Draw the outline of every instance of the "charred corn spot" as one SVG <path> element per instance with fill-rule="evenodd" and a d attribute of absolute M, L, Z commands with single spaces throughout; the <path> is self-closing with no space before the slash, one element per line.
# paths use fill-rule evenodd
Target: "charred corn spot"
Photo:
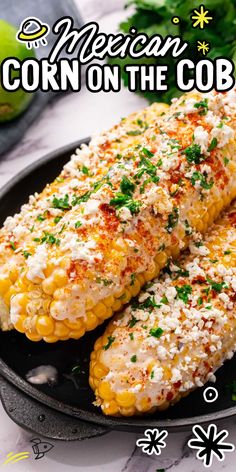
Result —
<path fill-rule="evenodd" d="M 134 393 L 130 392 L 128 390 L 126 391 L 122 391 L 117 393 L 116 396 L 116 400 L 119 406 L 126 408 L 132 407 L 135 404 L 136 398 Z"/>
<path fill-rule="evenodd" d="M 44 315 L 40 316 L 38 316 L 36 323 L 36 329 L 38 334 L 42 336 L 46 336 L 50 335 L 54 332 L 54 328 L 55 324 L 51 317 Z"/>
<path fill-rule="evenodd" d="M 107 400 L 108 401 L 113 399 L 114 397 L 115 396 L 110 387 L 110 384 L 107 382 L 104 381 L 100 383 L 98 388 L 99 394 L 99 395 L 103 400 Z"/>

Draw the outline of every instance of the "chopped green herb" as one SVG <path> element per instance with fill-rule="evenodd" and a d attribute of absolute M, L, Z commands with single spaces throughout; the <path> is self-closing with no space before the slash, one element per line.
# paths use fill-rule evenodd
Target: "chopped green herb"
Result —
<path fill-rule="evenodd" d="M 177 207 L 174 207 L 172 213 L 171 212 L 168 216 L 168 223 L 165 228 L 166 228 L 167 232 L 170 233 L 172 232 L 173 228 L 177 225 L 179 217 L 179 211 Z"/>
<path fill-rule="evenodd" d="M 111 336 L 108 336 L 107 340 L 108 340 L 107 344 L 103 346 L 104 351 L 105 350 L 108 350 L 112 344 L 115 340 L 115 337 Z"/>
<path fill-rule="evenodd" d="M 42 215 L 40 215 L 42 214 L 38 215 L 36 219 L 38 219 L 36 220 L 41 222 L 45 220 L 46 218 Z"/>
<path fill-rule="evenodd" d="M 134 334 L 133 333 L 129 333 L 130 339 L 133 340 L 134 340 Z"/>
<path fill-rule="evenodd" d="M 131 130 L 127 132 L 127 135 L 130 136 L 136 136 L 142 134 L 144 130 L 138 129 L 134 129 L 136 130 Z"/>
<path fill-rule="evenodd" d="M 139 212 L 141 204 L 141 202 L 136 200 L 131 199 L 129 196 L 121 193 L 117 193 L 115 197 L 110 200 L 110 205 L 114 206 L 119 209 L 125 206 L 126 207 L 130 210 L 131 214 L 136 214 Z"/>
<path fill-rule="evenodd" d="M 151 374 L 150 376 L 152 380 L 154 377 L 154 371 L 152 369 Z"/>
<path fill-rule="evenodd" d="M 32 255 L 31 253 L 27 251 L 23 251 L 23 255 L 27 260 L 28 258 L 29 257 Z"/>
<path fill-rule="evenodd" d="M 137 356 L 135 355 L 133 355 L 130 359 L 131 362 L 136 363 L 137 359 Z"/>
<path fill-rule="evenodd" d="M 82 225 L 81 221 L 77 221 L 75 224 L 75 228 L 77 229 L 81 227 Z"/>
<path fill-rule="evenodd" d="M 175 287 L 177 292 L 177 298 L 178 298 L 185 302 L 183 303 L 188 303 L 189 299 L 189 296 L 192 292 L 192 287 L 189 285 L 186 284 L 180 287 L 177 286 Z"/>
<path fill-rule="evenodd" d="M 189 223 L 187 219 L 186 219 L 184 223 L 185 225 L 185 234 L 187 235 L 191 235 L 193 231 L 192 232 L 192 228 Z"/>
<path fill-rule="evenodd" d="M 54 223 L 56 224 L 63 218 L 60 216 L 58 216 L 54 218 Z"/>
<path fill-rule="evenodd" d="M 149 334 L 150 332 L 150 335 L 156 338 L 160 338 L 161 336 L 164 332 L 162 328 L 158 327 L 159 328 L 154 328 L 150 329 Z"/>
<path fill-rule="evenodd" d="M 16 247 L 14 242 L 12 241 L 10 241 L 10 245 L 14 252 L 16 249 Z"/>
<path fill-rule="evenodd" d="M 197 301 L 197 305 L 202 305 L 203 304 L 203 300 L 202 297 L 199 297 Z"/>
<path fill-rule="evenodd" d="M 224 157 L 224 164 L 227 165 L 230 161 L 227 157 Z"/>
<path fill-rule="evenodd" d="M 130 285 L 133 286 L 135 282 L 136 278 L 136 273 L 132 273 L 130 277 L 131 278 L 131 282 Z"/>
<path fill-rule="evenodd" d="M 120 186 L 120 188 L 123 194 L 127 195 L 131 197 L 135 189 L 135 186 L 133 182 L 125 176 L 123 176 L 122 179 Z"/>
<path fill-rule="evenodd" d="M 228 288 L 228 286 L 225 282 L 219 283 L 218 283 L 214 281 L 209 278 L 207 278 L 207 282 L 211 285 L 211 289 L 219 293 L 221 292 L 223 288 Z"/>
<path fill-rule="evenodd" d="M 64 197 L 60 198 L 54 197 L 52 201 L 53 208 L 61 209 L 62 210 L 66 210 L 70 208 L 69 200 L 69 196 L 67 193 Z"/>
<path fill-rule="evenodd" d="M 161 298 L 160 302 L 163 304 L 167 304 L 166 305 L 169 303 L 168 299 L 165 295 Z"/>
<path fill-rule="evenodd" d="M 84 165 L 83 165 L 81 170 L 83 174 L 88 175 L 89 175 L 89 168 Z"/>
<path fill-rule="evenodd" d="M 132 314 L 130 321 L 129 319 L 128 326 L 131 328 L 135 326 L 135 325 L 139 320 L 133 315 Z"/>
<path fill-rule="evenodd" d="M 146 157 L 151 158 L 154 156 L 154 153 L 153 153 L 149 150 L 146 148 L 142 148 L 141 152 L 146 156 Z"/>
<path fill-rule="evenodd" d="M 191 178 L 191 182 L 193 186 L 195 185 L 197 181 L 201 181 L 200 182 L 201 187 L 208 190 L 211 189 L 214 183 L 215 182 L 211 179 L 208 183 L 207 181 L 207 177 L 205 174 L 198 171 L 194 171 Z"/>
<path fill-rule="evenodd" d="M 184 152 L 187 160 L 190 164 L 194 163 L 196 164 L 200 164 L 205 158 L 202 154 L 200 145 L 196 144 L 193 144 L 186 148 Z"/>
<path fill-rule="evenodd" d="M 41 243 L 45 243 L 44 242 L 51 245 L 56 244 L 58 246 L 60 243 L 60 239 L 57 238 L 52 234 L 48 232 L 44 231 L 44 236 L 40 239 Z"/>
<path fill-rule="evenodd" d="M 225 252 L 224 250 L 224 255 L 232 254 L 230 253 L 233 251 L 229 250 L 226 250 Z"/>
<path fill-rule="evenodd" d="M 211 142 L 209 148 L 208 146 L 208 151 L 211 151 L 215 149 L 218 143 L 217 138 L 214 137 Z"/>
<path fill-rule="evenodd" d="M 208 100 L 206 99 L 204 99 L 194 104 L 194 107 L 198 109 L 199 109 L 199 114 L 202 115 L 206 115 L 208 110 Z"/>

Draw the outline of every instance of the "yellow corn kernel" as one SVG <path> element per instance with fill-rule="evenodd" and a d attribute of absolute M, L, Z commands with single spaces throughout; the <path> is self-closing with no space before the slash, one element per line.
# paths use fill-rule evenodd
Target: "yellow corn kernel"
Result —
<path fill-rule="evenodd" d="M 132 407 L 135 403 L 135 395 L 133 392 L 125 391 L 121 391 L 116 394 L 116 400 L 119 406 L 126 408 Z"/>
<path fill-rule="evenodd" d="M 136 410 L 134 409 L 136 408 L 132 406 L 128 408 L 120 407 L 120 412 L 123 416 L 130 417 L 134 415 Z"/>
<path fill-rule="evenodd" d="M 91 299 L 90 298 L 86 300 L 86 305 L 85 303 L 86 310 L 90 310 L 95 306 L 95 302 Z"/>
<path fill-rule="evenodd" d="M 53 273 L 53 278 L 55 283 L 58 288 L 62 287 L 66 285 L 68 281 L 68 277 L 66 271 L 62 269 L 58 268 Z"/>
<path fill-rule="evenodd" d="M 42 340 L 42 336 L 36 333 L 32 333 L 27 331 L 28 332 L 25 332 L 26 335 L 29 340 L 36 342 Z"/>
<path fill-rule="evenodd" d="M 158 254 L 154 257 L 155 261 L 159 266 L 160 268 L 164 267 L 165 263 L 166 264 L 168 256 L 167 256 L 166 252 L 162 252 Z"/>
<path fill-rule="evenodd" d="M 36 327 L 37 333 L 41 335 L 42 336 L 46 336 L 50 335 L 54 332 L 54 328 L 55 324 L 51 317 L 44 315 L 38 317 L 36 323 Z"/>
<path fill-rule="evenodd" d="M 103 345 L 103 341 L 102 337 L 101 337 L 97 339 L 94 346 L 94 351 L 97 351 L 101 349 Z"/>
<path fill-rule="evenodd" d="M 61 321 L 56 321 L 55 324 L 54 335 L 58 337 L 59 339 L 65 337 L 69 334 L 69 328 Z"/>
<path fill-rule="evenodd" d="M 122 307 L 122 303 L 121 300 L 119 300 L 117 299 L 114 303 L 112 308 L 114 312 L 115 311 L 121 310 L 119 309 Z"/>
<path fill-rule="evenodd" d="M 54 281 L 53 275 L 43 280 L 42 285 L 43 290 L 46 294 L 51 295 L 53 294 L 57 287 Z"/>
<path fill-rule="evenodd" d="M 63 320 L 64 324 L 69 328 L 72 330 L 80 330 L 84 325 L 82 319 L 78 319 L 80 318 L 76 319 L 75 321 L 71 321 L 68 319 Z"/>
<path fill-rule="evenodd" d="M 133 297 L 137 295 L 139 293 L 141 286 L 140 288 L 140 284 L 139 280 L 136 279 L 133 284 L 129 286 L 129 290 L 131 293 Z"/>
<path fill-rule="evenodd" d="M 147 397 L 143 397 L 140 401 L 138 405 L 138 410 L 142 412 L 146 412 L 150 410 L 150 399 Z"/>
<path fill-rule="evenodd" d="M 119 407 L 116 401 L 112 400 L 109 402 L 105 402 L 102 406 L 102 410 L 105 415 L 109 415 L 113 416 L 119 413 Z"/>
<path fill-rule="evenodd" d="M 10 304 L 11 297 L 16 294 L 15 287 L 13 286 L 11 286 L 7 292 L 5 294 L 3 298 L 6 305 L 9 306 Z"/>
<path fill-rule="evenodd" d="M 91 311 L 88 311 L 86 314 L 86 319 L 85 321 L 87 330 L 89 331 L 95 329 L 97 327 L 98 323 L 98 319 L 96 315 Z"/>
<path fill-rule="evenodd" d="M 55 265 L 53 263 L 49 262 L 47 265 L 46 269 L 44 269 L 44 274 L 47 279 L 50 275 L 51 275 L 55 268 Z"/>
<path fill-rule="evenodd" d="M 93 309 L 94 314 L 99 318 L 103 318 L 104 319 L 107 309 L 107 307 L 103 304 L 105 303 L 100 302 L 98 303 L 97 303 Z"/>
<path fill-rule="evenodd" d="M 113 303 L 114 303 L 115 299 L 111 294 L 110 296 L 106 297 L 103 301 L 106 306 L 108 307 L 112 307 Z"/>
<path fill-rule="evenodd" d="M 151 263 L 150 266 L 148 270 L 143 274 L 147 283 L 149 281 L 156 277 L 159 271 L 159 267 L 154 261 L 152 265 Z"/>
<path fill-rule="evenodd" d="M 95 377 L 99 378 L 99 379 L 103 377 L 108 373 L 109 369 L 104 366 L 104 365 L 100 363 L 96 363 L 93 369 L 93 374 L 94 372 Z"/>
<path fill-rule="evenodd" d="M 47 336 L 43 337 L 43 340 L 48 343 L 54 343 L 58 341 L 59 339 L 58 337 L 54 335 L 49 335 L 51 336 Z"/>
<path fill-rule="evenodd" d="M 0 295 L 3 296 L 9 289 L 11 285 L 11 280 L 8 278 L 0 278 Z"/>
<path fill-rule="evenodd" d="M 21 333 L 25 333 L 25 328 L 24 324 L 26 317 L 27 316 L 19 316 L 17 320 L 14 325 L 15 329 Z"/>
<path fill-rule="evenodd" d="M 69 334 L 69 337 L 73 339 L 79 339 L 83 336 L 85 332 L 85 328 L 81 328 L 81 329 L 71 331 Z"/>
<path fill-rule="evenodd" d="M 12 283 L 15 283 L 17 279 L 18 275 L 18 271 L 17 267 L 11 267 L 11 269 L 9 273 L 9 277 Z"/>
<path fill-rule="evenodd" d="M 109 383 L 105 381 L 99 383 L 98 392 L 99 390 L 99 396 L 103 399 L 108 401 L 113 399 L 115 395 L 112 391 Z"/>

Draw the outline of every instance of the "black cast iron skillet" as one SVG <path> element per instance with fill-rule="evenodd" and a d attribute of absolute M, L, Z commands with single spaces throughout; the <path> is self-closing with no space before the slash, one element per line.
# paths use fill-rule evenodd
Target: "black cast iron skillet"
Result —
<path fill-rule="evenodd" d="M 99 409 L 93 406 L 94 395 L 88 384 L 88 375 L 89 357 L 95 341 L 104 329 L 104 325 L 77 341 L 73 340 L 52 344 L 31 342 L 23 335 L 16 332 L 0 333 L 0 388 L 3 405 L 10 417 L 17 423 L 27 429 L 50 438 L 67 440 L 80 439 L 102 435 L 112 430 L 118 430 L 134 432 L 140 432 L 149 427 L 166 427 L 173 430 L 184 430 L 195 424 L 204 423 L 225 418 L 236 414 L 236 405 L 232 400 L 227 385 L 236 379 L 236 356 L 218 371 L 216 387 L 219 393 L 218 400 L 213 403 L 206 403 L 203 398 L 203 389 L 199 389 L 167 411 L 150 416 L 127 418 L 104 417 Z M 0 192 L 0 225 L 6 217 L 15 213 L 27 199 L 30 194 L 42 190 L 46 183 L 51 181 L 59 174 L 62 167 L 69 159 L 75 148 L 83 142 L 88 142 L 87 139 L 72 144 L 52 153 L 32 164 L 10 181 Z M 53 386 L 46 385 L 38 386 L 33 386 L 25 380 L 26 373 L 32 368 L 47 364 L 55 366 L 59 371 L 58 383 Z"/>

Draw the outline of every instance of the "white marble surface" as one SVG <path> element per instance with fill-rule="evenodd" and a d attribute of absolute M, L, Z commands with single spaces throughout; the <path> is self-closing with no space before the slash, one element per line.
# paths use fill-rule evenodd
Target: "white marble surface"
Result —
<path fill-rule="evenodd" d="M 160 457 L 143 455 L 136 445 L 137 434 L 114 432 L 100 438 L 71 443 L 53 442 L 54 448 L 41 460 L 35 460 L 29 440 L 35 436 L 22 430 L 11 421 L 0 405 L 0 468 L 8 467 L 12 472 L 51 471 L 73 472 L 75 470 L 93 472 L 155 472 L 160 469 L 170 470 L 174 472 L 202 472 L 204 468 L 201 462 L 197 461 L 194 453 L 186 445 L 191 433 L 171 433 L 168 438 L 168 446 L 162 453 Z M 68 95 L 52 103 L 32 126 L 17 146 L 0 161 L 0 186 L 7 182 L 12 176 L 27 165 L 46 153 L 63 145 L 89 135 L 95 131 L 109 126 L 116 122 L 120 117 L 140 108 L 145 104 L 144 100 L 123 89 L 119 94 L 109 93 L 92 94 L 84 89 L 79 93 Z M 103 0 L 76 0 L 86 19 L 95 19 L 99 21 L 102 29 L 109 31 L 114 30 L 120 19 L 127 15 L 122 10 L 123 0 L 115 0 L 111 1 Z M 215 460 L 210 470 L 217 472 L 235 472 L 236 452 L 226 455 L 226 459 L 222 464 Z M 21 461 L 14 465 L 3 466 L 7 453 L 15 452 L 30 451 L 30 458 Z M 224 422 L 223 426 L 228 429 L 230 435 L 228 439 L 236 445 L 236 418 Z"/>

